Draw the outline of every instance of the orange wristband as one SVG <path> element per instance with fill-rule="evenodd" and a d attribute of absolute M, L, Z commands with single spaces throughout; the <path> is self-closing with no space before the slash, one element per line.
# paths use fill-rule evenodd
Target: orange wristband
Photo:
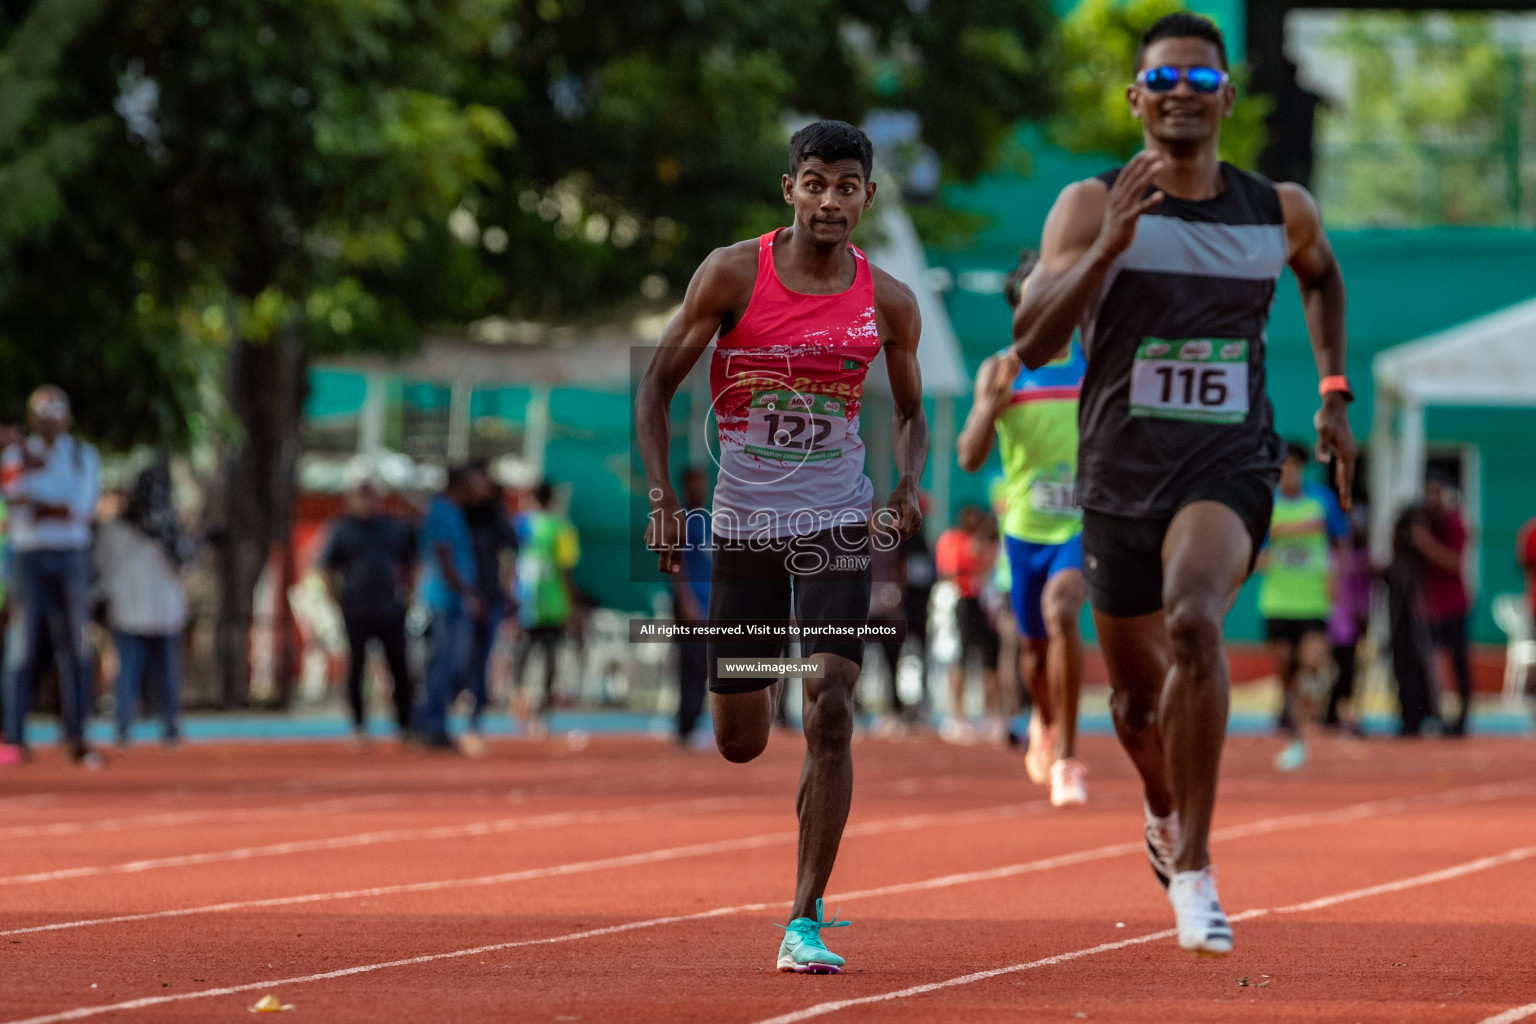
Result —
<path fill-rule="evenodd" d="M 1319 396 L 1326 396 L 1332 393 L 1341 393 L 1347 401 L 1353 401 L 1354 396 L 1347 377 L 1343 375 L 1331 375 L 1323 378 L 1319 385 Z"/>

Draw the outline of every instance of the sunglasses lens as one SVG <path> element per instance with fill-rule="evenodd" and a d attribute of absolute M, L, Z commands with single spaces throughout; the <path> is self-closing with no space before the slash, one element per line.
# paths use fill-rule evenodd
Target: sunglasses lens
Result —
<path fill-rule="evenodd" d="M 1145 74 L 1145 85 L 1150 91 L 1159 92 L 1171 91 L 1177 84 L 1180 74 L 1179 69 L 1171 66 L 1165 66 L 1149 69 Z"/>
<path fill-rule="evenodd" d="M 1193 67 L 1188 70 L 1187 74 L 1189 83 L 1195 91 L 1203 93 L 1211 93 L 1216 91 L 1220 88 L 1222 81 L 1222 73 L 1217 69 L 1210 67 Z"/>

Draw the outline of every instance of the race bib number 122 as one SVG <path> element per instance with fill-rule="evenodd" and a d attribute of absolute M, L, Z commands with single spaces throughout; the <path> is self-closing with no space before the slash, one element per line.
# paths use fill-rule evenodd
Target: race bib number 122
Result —
<path fill-rule="evenodd" d="M 1138 347 L 1132 369 L 1129 415 L 1212 423 L 1239 423 L 1245 420 L 1249 410 L 1248 377 L 1248 342 L 1244 339 L 1194 339 L 1170 341 L 1148 338 Z"/>
<path fill-rule="evenodd" d="M 814 462 L 841 457 L 849 433 L 843 401 L 815 393 L 804 393 L 787 390 L 760 391 L 753 394 L 749 408 L 745 451 L 760 458 L 794 462 Z"/>

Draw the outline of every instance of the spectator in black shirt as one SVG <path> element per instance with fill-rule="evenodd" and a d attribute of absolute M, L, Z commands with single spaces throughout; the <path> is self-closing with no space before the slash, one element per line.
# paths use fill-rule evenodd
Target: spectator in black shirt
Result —
<path fill-rule="evenodd" d="M 472 621 L 473 637 L 471 651 L 460 682 L 459 690 L 468 690 L 473 701 L 466 735 L 460 746 L 472 756 L 483 752 L 480 723 L 482 714 L 488 702 L 488 678 L 491 656 L 501 626 L 512 608 L 507 574 L 503 572 L 503 552 L 516 552 L 517 539 L 506 509 L 504 488 L 493 482 L 486 500 L 465 506 L 464 511 L 476 560 L 476 587 L 481 612 Z"/>
<path fill-rule="evenodd" d="M 406 654 L 406 610 L 416 558 L 416 539 L 413 529 L 398 517 L 385 511 L 375 484 L 365 481 L 348 493 L 346 513 L 333 521 L 319 564 L 332 595 L 342 611 L 350 650 L 347 686 L 357 742 L 363 745 L 367 737 L 362 681 L 368 641 L 374 638 L 380 642 L 393 683 L 395 708 L 402 738 L 409 735 L 414 695 Z"/>

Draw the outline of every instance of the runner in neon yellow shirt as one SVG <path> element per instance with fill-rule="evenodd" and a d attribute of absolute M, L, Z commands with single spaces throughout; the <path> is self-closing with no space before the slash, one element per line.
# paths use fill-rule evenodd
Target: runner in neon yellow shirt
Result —
<path fill-rule="evenodd" d="M 1007 349 L 985 360 L 979 368 L 974 405 L 958 441 L 960 463 L 968 471 L 977 471 L 989 455 L 995 430 L 1003 466 L 1007 506 L 1002 525 L 1011 578 L 1012 606 L 1022 638 L 1020 672 L 1034 700 L 1026 767 L 1036 784 L 1051 783 L 1051 800 L 1057 807 L 1086 802 L 1085 767 L 1075 756 L 1077 712 L 1082 673 L 1082 642 L 1078 622 L 1087 591 L 1082 574 L 1081 511 L 1076 502 L 1077 403 L 1086 363 L 1079 345 L 1071 341 L 1054 359 L 1035 371 L 1026 370 L 1017 356 Z M 1028 252 L 1005 284 L 1005 298 L 1016 308 L 1037 257 Z"/>
<path fill-rule="evenodd" d="M 1303 475 L 1310 456 L 1301 445 L 1289 444 L 1275 495 L 1269 537 L 1258 562 L 1262 578 L 1258 604 L 1284 693 L 1286 727 L 1291 740 L 1274 761 L 1280 771 L 1295 771 L 1307 761 L 1305 727 L 1311 716 L 1312 690 L 1324 672 L 1330 648 L 1326 621 L 1331 611 L 1330 541 L 1347 532 L 1347 523 L 1328 492 L 1319 493 L 1304 486 Z M 1314 686 L 1302 685 L 1304 675 Z"/>

